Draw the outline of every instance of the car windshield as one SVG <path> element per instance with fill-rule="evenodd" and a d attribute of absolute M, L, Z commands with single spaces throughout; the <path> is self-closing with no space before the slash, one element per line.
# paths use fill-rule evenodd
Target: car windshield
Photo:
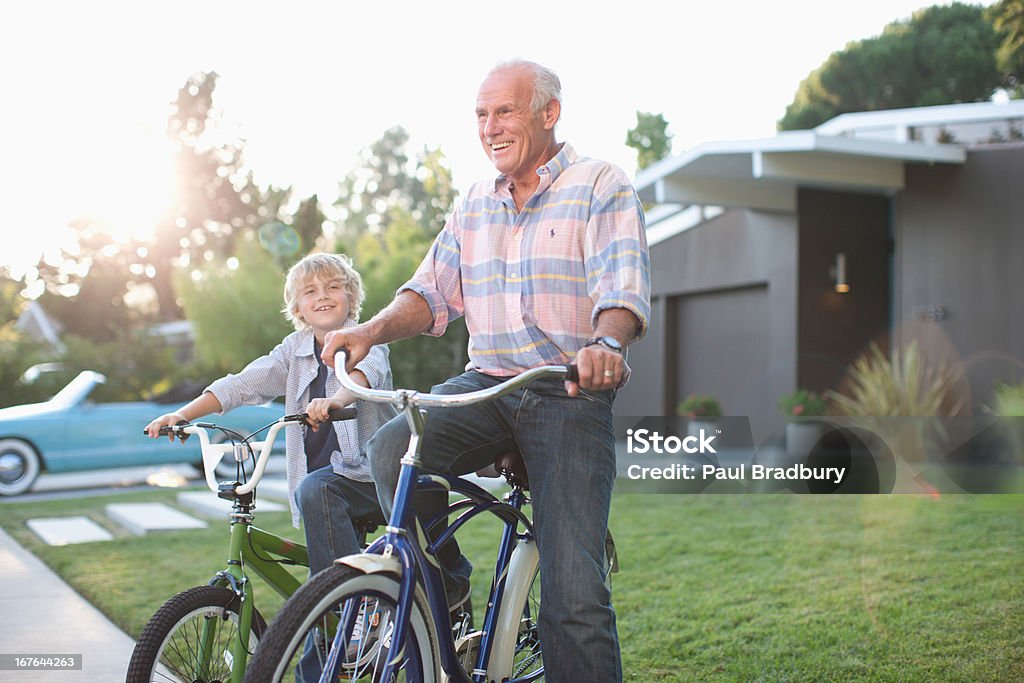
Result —
<path fill-rule="evenodd" d="M 50 402 L 60 407 L 68 407 L 77 404 L 86 396 L 97 383 L 101 383 L 105 381 L 103 375 L 89 371 L 83 371 L 55 395 L 50 400 Z"/>

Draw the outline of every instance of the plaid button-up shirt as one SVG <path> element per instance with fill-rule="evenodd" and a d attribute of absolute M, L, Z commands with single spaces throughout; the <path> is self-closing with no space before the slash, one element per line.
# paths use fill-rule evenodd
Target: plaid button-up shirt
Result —
<path fill-rule="evenodd" d="M 413 278 L 398 290 L 414 290 L 428 302 L 434 319 L 428 334 L 441 335 L 450 321 L 465 314 L 469 335 L 470 367 L 494 376 L 511 376 L 540 365 L 569 363 L 592 334 L 600 311 L 618 307 L 631 311 L 640 322 L 640 337 L 646 332 L 650 315 L 650 268 L 642 206 L 625 173 L 611 164 L 578 156 L 568 143 L 563 145 L 557 156 L 537 171 L 541 181 L 533 197 L 517 212 L 506 176 L 475 184 L 442 229 Z"/>

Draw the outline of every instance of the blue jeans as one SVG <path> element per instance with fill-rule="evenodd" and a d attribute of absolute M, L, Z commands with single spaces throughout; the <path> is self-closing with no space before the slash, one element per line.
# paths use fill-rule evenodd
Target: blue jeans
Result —
<path fill-rule="evenodd" d="M 601 683 L 622 681 L 621 662 L 610 589 L 606 581 L 605 541 L 612 490 L 616 474 L 611 405 L 615 392 L 582 392 L 578 398 L 567 397 L 562 381 L 541 381 L 491 402 L 466 407 L 430 409 L 420 451 L 424 470 L 460 475 L 486 467 L 501 452 L 518 448 L 529 475 L 543 595 L 539 619 L 546 679 L 550 683 L 592 681 Z M 408 447 L 409 429 L 403 414 L 382 426 L 368 444 L 371 468 L 385 513 L 390 511 L 401 467 L 399 460 Z M 463 393 L 501 383 L 501 379 L 469 371 L 432 389 L 432 393 Z M 432 519 L 448 501 L 443 493 L 436 501 L 417 498 L 416 507 L 422 520 Z M 442 558 L 443 566 L 453 566 Z"/>
<path fill-rule="evenodd" d="M 305 532 L 310 574 L 314 575 L 331 565 L 336 558 L 360 552 L 357 534 L 352 520 L 356 518 L 371 520 L 381 525 L 386 523 L 378 502 L 374 483 L 356 481 L 335 473 L 329 465 L 307 474 L 296 489 L 295 500 L 300 510 Z M 322 670 L 321 662 L 313 650 L 313 640 L 306 642 L 305 652 L 296 671 L 296 683 L 306 683 L 319 680 Z"/>
<path fill-rule="evenodd" d="M 378 504 L 375 483 L 356 481 L 335 473 L 328 465 L 305 476 L 296 489 L 295 499 L 303 521 L 309 558 L 310 576 L 332 565 L 333 559 L 360 552 L 356 531 L 352 520 L 356 518 L 370 519 L 381 525 L 387 523 Z"/>

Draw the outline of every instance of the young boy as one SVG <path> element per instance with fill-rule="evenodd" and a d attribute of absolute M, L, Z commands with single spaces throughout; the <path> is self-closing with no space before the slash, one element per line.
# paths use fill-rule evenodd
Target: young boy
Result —
<path fill-rule="evenodd" d="M 224 413 L 240 405 L 260 404 L 284 395 L 286 414 L 307 412 L 318 426 L 313 429 L 291 427 L 286 430 L 287 478 L 293 525 L 298 528 L 300 516 L 304 521 L 311 576 L 328 567 L 335 558 L 360 552 L 352 518 L 371 518 L 384 525 L 366 454 L 366 444 L 377 429 L 396 414 L 388 404 L 359 402 L 357 419 L 323 424 L 329 408 L 347 406 L 355 398 L 341 387 L 333 369 L 321 361 L 321 350 L 326 332 L 357 324 L 364 296 L 361 278 L 345 255 L 319 253 L 306 256 L 288 271 L 284 291 L 284 313 L 297 329 L 266 355 L 251 362 L 239 374 L 230 374 L 212 383 L 201 395 L 176 411 L 156 418 L 145 428 L 150 437 L 157 438 L 160 427 L 198 419 L 210 413 Z M 387 346 L 379 345 L 349 374 L 353 381 L 368 388 L 392 389 L 392 380 Z"/>

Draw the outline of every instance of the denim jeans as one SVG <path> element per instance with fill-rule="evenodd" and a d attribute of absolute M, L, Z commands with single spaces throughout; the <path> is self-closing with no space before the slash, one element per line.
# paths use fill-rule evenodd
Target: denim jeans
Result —
<path fill-rule="evenodd" d="M 459 408 L 429 409 L 420 450 L 424 470 L 459 475 L 482 469 L 503 451 L 518 449 L 526 465 L 531 487 L 533 515 L 540 558 L 542 597 L 539 620 L 546 680 L 552 683 L 591 681 L 602 683 L 622 681 L 621 662 L 610 589 L 606 581 L 605 542 L 611 495 L 616 473 L 611 405 L 615 392 L 582 392 L 578 398 L 569 398 L 561 381 L 541 381 L 490 402 Z M 368 444 L 371 468 L 385 513 L 391 508 L 401 466 L 399 461 L 408 446 L 409 428 L 403 414 L 382 426 Z M 501 383 L 501 379 L 469 371 L 434 388 L 432 393 L 463 393 Z M 417 514 L 425 521 L 438 514 L 447 501 L 443 493 L 437 500 L 416 499 Z M 442 558 L 443 566 L 453 566 Z"/>
<path fill-rule="evenodd" d="M 386 523 L 378 502 L 374 483 L 356 481 L 335 473 L 329 465 L 307 474 L 296 489 L 295 500 L 300 510 L 305 532 L 310 574 L 314 575 L 331 565 L 336 558 L 360 552 L 357 534 L 352 519 L 357 518 L 369 519 L 381 525 Z M 308 641 L 296 674 L 296 683 L 305 683 L 319 680 L 322 669 L 319 659 L 314 653 L 312 641 Z"/>
<path fill-rule="evenodd" d="M 310 575 L 314 575 L 331 565 L 336 558 L 360 552 L 357 535 L 353 522 L 354 517 L 370 519 L 381 525 L 386 523 L 378 501 L 374 483 L 356 481 L 335 473 L 328 465 L 307 475 L 296 488 L 295 499 L 300 511 L 304 527 L 309 560 Z"/>

